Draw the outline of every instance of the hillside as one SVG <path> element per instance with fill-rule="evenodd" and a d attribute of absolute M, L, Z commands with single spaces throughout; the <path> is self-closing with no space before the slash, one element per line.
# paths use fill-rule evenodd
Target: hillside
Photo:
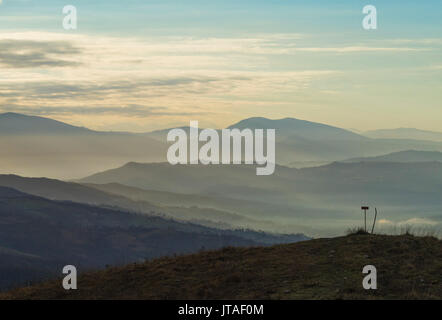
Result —
<path fill-rule="evenodd" d="M 259 220 L 235 213 L 239 209 L 246 209 L 245 213 L 254 212 L 256 208 L 253 203 L 232 199 L 204 197 L 139 189 L 118 184 L 100 185 L 86 185 L 45 178 L 30 178 L 13 175 L 0 175 L 0 186 L 12 188 L 25 193 L 58 201 L 68 201 L 121 210 L 170 218 L 181 221 L 186 221 L 211 227 L 226 229 L 233 229 L 242 228 L 260 230 L 272 232 L 281 232 L 282 225 L 266 220 Z M 299 228 L 285 225 L 284 233 L 292 233 Z M 267 205 L 260 208 L 263 215 L 272 210 L 272 205 Z"/>
<path fill-rule="evenodd" d="M 442 162 L 415 163 L 369 162 L 360 163 L 334 163 L 320 167 L 297 169 L 278 166 L 272 176 L 256 177 L 253 166 L 245 165 L 192 166 L 180 165 L 173 166 L 165 163 L 153 164 L 130 163 L 122 167 L 99 173 L 81 180 L 81 182 L 99 184 L 118 183 L 137 188 L 179 194 L 190 194 L 212 198 L 222 198 L 227 204 L 231 198 L 235 200 L 236 209 L 232 212 L 258 220 L 268 220 L 270 211 L 273 223 L 297 225 L 300 229 L 314 236 L 336 236 L 347 226 L 360 222 L 360 207 L 363 202 L 383 209 L 382 218 L 393 222 L 416 221 L 416 218 L 425 218 L 436 229 L 441 230 L 442 224 L 441 210 L 442 200 L 440 193 L 442 182 Z M 211 206 L 218 209 L 232 211 L 227 205 L 221 206 L 218 201 Z M 145 201 L 152 200 L 152 195 L 146 196 Z M 326 230 L 318 230 L 318 226 Z"/>
<path fill-rule="evenodd" d="M 159 142 L 148 137 L 129 133 L 109 132 L 99 132 L 42 117 L 30 116 L 14 113 L 0 114 L 0 173 L 37 177 L 50 177 L 70 179 L 105 169 L 115 167 L 134 160 L 151 162 L 160 161 L 165 161 L 165 155 L 167 151 L 166 144 Z"/>
<path fill-rule="evenodd" d="M 6 113 L 0 114 L 0 134 L 3 135 L 49 135 L 58 134 L 62 135 L 69 134 L 89 134 L 94 133 L 93 131 L 82 127 L 77 127 L 61 122 L 52 119 L 15 113 L 9 112 L 11 113 Z"/>
<path fill-rule="evenodd" d="M 275 129 L 278 133 L 284 137 L 316 139 L 335 140 L 355 140 L 357 141 L 366 140 L 367 138 L 347 130 L 324 124 L 291 118 L 287 118 L 274 120 L 261 117 L 255 117 L 253 118 L 248 118 L 230 126 L 229 129 L 237 128 L 241 130 L 249 128 L 250 129 Z"/>
<path fill-rule="evenodd" d="M 357 158 L 349 159 L 342 162 L 397 162 L 401 163 L 422 162 L 442 162 L 442 152 L 432 151 L 405 150 L 407 151 L 402 151 L 374 157 Z"/>
<path fill-rule="evenodd" d="M 279 243 L 287 243 L 307 239 L 300 235 L 278 235 L 242 230 L 222 230 L 151 216 L 137 214 L 71 202 L 54 201 L 20 192 L 10 188 L 0 187 L 0 281 L 0 290 L 28 282 L 42 279 L 55 274 L 66 264 L 73 264 L 87 269 L 94 268 L 101 268 L 107 265 L 119 265 L 169 255 L 197 252 L 202 248 L 214 249 L 232 245 L 236 246 L 265 245 Z"/>
<path fill-rule="evenodd" d="M 163 258 L 149 262 L 108 269 L 101 271 L 82 274 L 79 278 L 79 290 L 65 292 L 60 285 L 60 280 L 52 281 L 0 295 L 0 299 L 442 299 L 442 241 L 429 237 L 418 238 L 410 235 L 396 236 L 366 235 L 360 234 L 330 239 L 321 239 L 263 248 L 229 248 L 173 258 Z M 362 268 L 368 264 L 376 266 L 378 274 L 378 290 L 365 291 L 362 287 Z"/>
<path fill-rule="evenodd" d="M 364 132 L 363 135 L 371 138 L 382 139 L 401 139 L 422 140 L 442 142 L 442 133 L 440 132 L 429 131 L 412 128 L 398 128 L 396 129 L 383 129 Z"/>

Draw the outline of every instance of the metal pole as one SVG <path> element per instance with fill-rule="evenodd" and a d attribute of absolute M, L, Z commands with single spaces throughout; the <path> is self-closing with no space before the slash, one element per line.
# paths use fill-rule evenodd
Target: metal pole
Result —
<path fill-rule="evenodd" d="M 373 224 L 371 233 L 373 234 L 375 226 L 377 215 L 377 208 L 375 208 L 375 215 Z"/>
<path fill-rule="evenodd" d="M 365 229 L 364 227 L 365 232 L 367 232 L 366 221 L 366 210 L 364 210 L 364 215 Z"/>

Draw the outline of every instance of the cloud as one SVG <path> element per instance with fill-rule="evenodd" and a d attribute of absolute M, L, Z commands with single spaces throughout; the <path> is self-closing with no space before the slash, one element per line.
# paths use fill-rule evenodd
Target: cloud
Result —
<path fill-rule="evenodd" d="M 31 107 L 27 106 L 10 104 L 1 106 L 0 109 L 3 112 L 14 112 L 23 113 L 29 115 L 43 116 L 66 115 L 74 114 L 81 115 L 118 115 L 130 117 L 164 116 L 188 116 L 205 114 L 202 112 L 178 112 L 170 111 L 168 107 L 158 106 L 129 105 L 118 107 L 111 107 L 101 106 L 89 107 L 67 106 L 37 107 Z"/>
<path fill-rule="evenodd" d="M 78 122 L 93 123 L 94 115 L 114 115 L 103 118 L 131 117 L 166 116 L 177 115 L 176 123 L 186 116 L 202 110 L 212 117 L 208 120 L 222 126 L 228 117 L 247 116 L 258 112 L 271 113 L 268 107 L 270 103 L 283 114 L 282 109 L 293 110 L 314 91 L 324 98 L 330 99 L 343 89 L 328 86 L 332 78 L 336 84 L 343 72 L 330 68 L 304 65 L 304 60 L 289 55 L 305 55 L 310 57 L 316 52 L 355 54 L 369 52 L 413 51 L 415 48 L 390 48 L 386 46 L 349 46 L 330 48 L 318 48 L 314 46 L 301 46 L 300 41 L 306 41 L 300 34 L 262 34 L 249 37 L 200 38 L 194 37 L 151 37 L 141 38 L 98 36 L 76 33 L 30 32 L 0 32 L 0 105 L 14 107 L 27 106 L 24 111 L 33 109 L 37 115 L 59 115 L 77 117 Z M 168 106 L 164 111 L 157 106 Z"/>
<path fill-rule="evenodd" d="M 390 220 L 386 219 L 380 219 L 378 223 L 384 225 L 390 225 L 394 224 L 394 222 Z"/>
<path fill-rule="evenodd" d="M 442 44 L 442 39 L 440 38 L 423 38 L 421 39 L 402 39 L 384 40 L 392 43 L 397 43 L 402 44 L 406 43 L 409 44 L 428 45 L 438 45 Z"/>
<path fill-rule="evenodd" d="M 17 40 L 6 39 L 4 40 L 0 40 L 0 66 L 8 68 L 23 68 L 56 67 L 77 66 L 78 62 L 70 60 L 66 60 L 65 58 L 70 56 L 77 55 L 81 53 L 80 49 L 75 47 L 71 43 L 64 41 L 45 41 Z"/>
<path fill-rule="evenodd" d="M 191 90 L 195 94 L 206 92 L 211 86 L 216 86 L 216 82 L 231 81 L 246 81 L 247 77 L 215 77 L 193 76 L 186 77 L 165 77 L 141 78 L 101 81 L 81 81 L 71 82 L 49 81 L 40 81 L 13 83 L 0 83 L 0 97 L 15 97 L 21 94 L 27 99 L 36 101 L 44 99 L 53 100 L 80 99 L 101 99 L 114 97 L 118 95 L 126 97 L 131 96 L 140 96 L 149 97 L 163 95 L 170 95 L 174 92 L 182 94 Z"/>
<path fill-rule="evenodd" d="M 396 222 L 386 219 L 380 219 L 378 223 L 382 225 L 395 226 L 393 225 L 400 226 L 435 226 L 439 224 L 439 222 L 435 221 L 426 218 L 422 218 L 414 217 L 416 218 L 412 218 L 405 220 Z"/>
<path fill-rule="evenodd" d="M 412 218 L 407 220 L 399 222 L 399 224 L 404 225 L 420 225 L 433 226 L 439 224 L 437 223 L 439 222 L 424 218 Z"/>
<path fill-rule="evenodd" d="M 400 47 L 382 47 L 360 46 L 347 46 L 343 47 L 306 47 L 296 48 L 292 50 L 306 52 L 329 53 L 346 53 L 367 52 L 405 52 L 422 51 L 426 51 L 430 49 L 424 48 Z"/>

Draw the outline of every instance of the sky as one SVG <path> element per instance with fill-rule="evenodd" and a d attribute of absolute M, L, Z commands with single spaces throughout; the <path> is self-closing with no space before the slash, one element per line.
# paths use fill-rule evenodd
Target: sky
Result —
<path fill-rule="evenodd" d="M 361 131 L 385 128 L 411 127 L 442 132 L 442 0 L 414 1 L 375 1 L 343 0 L 339 1 L 243 0 L 189 0 L 185 1 L 157 0 L 94 1 L 74 0 L 0 0 L 0 112 L 15 112 L 48 117 L 93 129 L 142 132 L 189 124 L 189 120 L 198 120 L 203 127 L 223 128 L 245 118 L 259 116 L 275 119 L 289 117 L 313 121 Z M 368 4 L 376 6 L 378 27 L 375 31 L 362 29 L 362 8 Z M 64 5 L 73 5 L 77 8 L 78 26 L 77 30 L 64 30 Z"/>

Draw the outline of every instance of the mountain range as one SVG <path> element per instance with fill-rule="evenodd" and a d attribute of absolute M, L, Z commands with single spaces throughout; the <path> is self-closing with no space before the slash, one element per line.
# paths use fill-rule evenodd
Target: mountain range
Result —
<path fill-rule="evenodd" d="M 44 177 L 67 179 L 76 179 L 101 171 L 121 166 L 129 162 L 165 162 L 169 144 L 166 140 L 168 129 L 139 134 L 124 132 L 100 132 L 70 125 L 50 119 L 13 113 L 0 114 L 0 173 L 11 173 L 23 176 Z M 404 139 L 375 139 L 343 129 L 323 124 L 290 118 L 275 120 L 263 118 L 249 118 L 227 127 L 240 129 L 247 128 L 271 128 L 276 129 L 277 140 L 276 145 L 277 154 L 276 159 L 277 164 L 292 167 L 310 167 L 358 157 L 369 157 L 412 149 L 426 151 L 442 151 L 442 142 Z"/>
<path fill-rule="evenodd" d="M 79 182 L 98 185 L 117 183 L 144 190 L 155 190 L 159 192 L 185 195 L 189 197 L 221 198 L 224 202 L 235 201 L 235 213 L 259 220 L 271 219 L 274 224 L 296 226 L 302 230 L 307 230 L 313 235 L 335 235 L 341 233 L 345 225 L 357 225 L 360 220 L 360 206 L 369 203 L 382 208 L 382 219 L 390 221 L 403 222 L 420 221 L 440 229 L 442 220 L 441 212 L 442 162 L 399 163 L 395 162 L 369 162 L 341 163 L 337 162 L 325 166 L 299 169 L 278 166 L 273 176 L 263 177 L 255 176 L 253 165 L 230 166 L 226 165 L 206 166 L 178 165 L 174 166 L 164 163 L 153 164 L 129 163 L 122 167 L 98 173 L 80 180 Z M 231 210 L 227 204 L 222 205 L 213 201 L 209 206 L 221 210 Z M 115 187 L 114 192 L 121 195 L 128 192 Z M 192 205 L 199 206 L 198 201 L 194 198 Z"/>
<path fill-rule="evenodd" d="M 419 140 L 424 140 L 431 141 L 442 142 L 442 132 L 437 132 L 431 131 L 421 130 L 414 128 L 398 128 L 396 129 L 384 129 L 368 131 L 362 133 L 363 135 L 371 138 L 382 139 L 398 139 Z"/>
<path fill-rule="evenodd" d="M 402 151 L 388 154 L 374 157 L 356 158 L 346 160 L 343 162 L 397 162 L 401 163 L 406 162 L 406 163 L 421 162 L 442 162 L 442 152 L 432 151 L 404 150 L 406 151 Z"/>
<path fill-rule="evenodd" d="M 73 126 L 51 119 L 12 113 L 0 114 L 0 173 L 8 174 L 12 173 L 25 176 L 71 178 L 82 176 L 87 172 L 91 174 L 104 168 L 110 168 L 121 165 L 129 161 L 164 161 L 164 156 L 168 150 L 166 145 L 148 137 L 125 132 L 100 132 Z"/>
<path fill-rule="evenodd" d="M 227 128 L 276 129 L 277 163 L 275 173 L 269 176 L 256 176 L 255 165 L 171 165 L 165 161 L 168 145 L 166 141 L 167 129 L 144 133 L 100 132 L 45 118 L 8 113 L 0 115 L 0 169 L 0 176 L 0 289 L 58 275 L 63 265 L 74 264 L 85 270 L 145 260 L 167 255 L 197 252 L 203 248 L 215 249 L 227 246 L 262 246 L 301 241 L 311 237 L 340 235 L 345 229 L 362 224 L 361 204 L 378 208 L 379 216 L 375 230 L 387 230 L 411 224 L 424 230 L 442 231 L 442 143 L 435 138 L 424 141 L 413 135 L 375 138 L 328 125 L 290 118 L 275 120 L 260 118 L 245 119 Z"/>

